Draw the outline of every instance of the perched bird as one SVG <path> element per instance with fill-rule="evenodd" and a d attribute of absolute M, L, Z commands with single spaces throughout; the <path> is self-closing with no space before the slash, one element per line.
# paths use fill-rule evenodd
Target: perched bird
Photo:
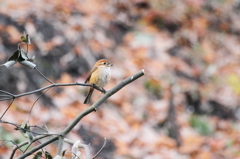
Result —
<path fill-rule="evenodd" d="M 94 66 L 91 70 L 90 73 L 87 78 L 85 82 L 86 83 L 92 84 L 103 89 L 104 86 L 108 83 L 110 79 L 111 73 L 110 67 L 114 65 L 109 62 L 109 61 L 105 59 L 100 59 L 102 60 L 97 61 Z M 91 97 L 94 90 L 95 89 L 91 87 L 88 93 L 84 102 L 84 104 L 89 104 L 90 102 Z"/>

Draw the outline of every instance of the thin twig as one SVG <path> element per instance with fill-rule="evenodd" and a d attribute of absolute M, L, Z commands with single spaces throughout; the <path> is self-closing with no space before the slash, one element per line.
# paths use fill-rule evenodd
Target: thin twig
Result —
<path fill-rule="evenodd" d="M 52 84 L 42 88 L 32 91 L 24 93 L 17 95 L 11 95 L 15 98 L 18 98 L 24 96 L 29 95 L 45 90 L 49 88 L 55 87 L 66 86 L 89 86 L 95 88 L 95 89 L 100 91 L 103 92 L 104 92 L 101 88 L 91 85 L 93 84 L 79 83 L 68 83 L 66 84 Z"/>
<path fill-rule="evenodd" d="M 10 142 L 14 143 L 12 142 L 14 141 L 8 140 L 0 140 L 0 141 L 4 141 L 0 146 L 0 147 Z"/>
<path fill-rule="evenodd" d="M 26 42 L 27 46 L 27 49 L 26 54 L 28 54 L 28 44 Z"/>
<path fill-rule="evenodd" d="M 58 136 L 55 136 L 53 137 L 39 145 L 35 147 L 23 154 L 16 159 L 24 159 L 28 156 L 29 156 L 40 149 L 44 147 L 57 140 L 58 140 Z"/>
<path fill-rule="evenodd" d="M 97 158 L 97 156 L 104 148 L 107 142 L 106 138 L 104 138 L 104 142 L 102 147 L 100 149 L 94 156 L 94 157 L 91 158 L 94 159 L 96 156 Z"/>
<path fill-rule="evenodd" d="M 18 98 L 24 96 L 30 95 L 35 93 L 40 92 L 53 87 L 69 86 L 88 86 L 94 88 L 99 91 L 104 93 L 105 91 L 102 89 L 98 87 L 91 84 L 83 83 L 76 83 L 78 82 L 74 83 L 60 84 L 54 84 L 54 83 L 45 87 L 32 91 L 16 95 L 10 93 L 2 90 L 0 90 L 0 93 L 4 93 L 7 94 L 13 98 L 7 98 L 6 100 Z M 2 100 L 0 99 L 0 101 L 4 101 Z"/>
<path fill-rule="evenodd" d="M 1 120 L 10 107 L 12 104 L 14 100 L 13 98 L 12 100 L 8 106 L 8 107 L 4 112 L 0 118 L 0 120 Z"/>
<path fill-rule="evenodd" d="M 10 100 L 15 98 L 10 97 L 8 98 L 4 98 L 0 99 L 0 101 L 5 101 Z"/>
<path fill-rule="evenodd" d="M 50 80 L 37 69 L 37 67 L 33 68 L 45 79 L 52 84 L 55 84 Z"/>
<path fill-rule="evenodd" d="M 77 154 L 71 151 L 69 152 L 74 155 L 73 159 L 76 159 L 76 157 L 79 159 L 80 159 L 79 155 L 78 157 Z"/>
<path fill-rule="evenodd" d="M 19 126 L 20 125 L 13 123 L 7 121 L 1 120 L 0 120 L 0 123 L 9 124 L 15 126 L 17 129 Z"/>
<path fill-rule="evenodd" d="M 61 155 L 62 151 L 63 144 L 64 140 L 64 136 L 59 136 L 58 141 L 57 155 Z"/>
<path fill-rule="evenodd" d="M 45 129 L 37 125 L 30 125 L 30 127 L 35 127 L 40 129 L 48 133 L 48 130 Z"/>
<path fill-rule="evenodd" d="M 28 141 L 25 141 L 19 144 L 14 147 L 12 152 L 10 158 L 11 159 L 13 158 L 15 153 L 17 149 L 20 149 L 22 151 L 20 148 L 25 145 L 28 144 Z M 47 137 L 49 136 L 44 135 L 40 135 L 35 137 L 34 137 L 32 141 L 32 142 L 37 141 L 43 138 Z"/>
<path fill-rule="evenodd" d="M 41 93 L 41 94 L 36 100 L 33 104 L 30 110 L 28 118 L 28 122 L 30 119 L 31 113 L 33 108 L 36 103 L 40 98 L 41 97 L 49 90 L 52 88 L 47 88 L 49 89 L 43 90 L 45 91 Z"/>
<path fill-rule="evenodd" d="M 27 146 L 23 152 L 24 154 L 32 144 L 34 142 L 30 142 L 28 146 L 27 144 Z M 37 141 L 39 142 L 38 139 Z"/>
<path fill-rule="evenodd" d="M 30 146 L 35 142 L 31 141 L 31 143 L 27 146 L 23 152 L 24 154 Z M 42 143 L 38 140 L 35 141 L 41 144 Z M 44 152 L 42 148 L 41 150 L 43 152 Z"/>
<path fill-rule="evenodd" d="M 14 95 L 8 92 L 1 90 L 0 91 L 0 92 L 8 95 L 14 97 Z"/>
<path fill-rule="evenodd" d="M 15 149 L 19 149 L 22 153 L 23 152 L 20 148 L 14 141 L 10 140 L 0 140 L 2 141 L 6 141 L 4 143 L 0 145 L 0 147 L 3 146 L 3 145 L 8 143 L 9 142 L 13 143 L 13 145 L 17 148 Z"/>
<path fill-rule="evenodd" d="M 42 137 L 40 138 L 42 138 L 50 136 L 58 136 L 61 134 L 43 134 L 39 133 L 26 129 L 22 128 L 17 124 L 1 120 L 0 121 L 2 123 L 10 124 L 16 127 L 15 129 L 21 129 L 32 133 L 40 136 L 44 136 Z M 18 145 L 15 146 L 17 146 L 13 151 L 11 155 L 13 157 L 14 154 L 17 149 L 20 149 L 23 153 L 28 149 L 33 142 L 37 141 L 40 142 L 34 138 L 25 150 L 25 151 L 22 151 L 20 148 L 25 145 L 29 143 L 30 142 L 26 141 Z"/>
<path fill-rule="evenodd" d="M 6 141 L 4 143 L 0 145 L 0 147 L 10 142 L 14 145 L 17 146 L 17 145 L 14 141 L 10 140 L 0 140 L 1 141 Z M 23 152 L 21 149 L 20 150 Z"/>
<path fill-rule="evenodd" d="M 9 95 L 0 95 L 0 97 L 9 97 Z M 11 95 L 10 97 L 12 97 Z"/>
<path fill-rule="evenodd" d="M 8 124 L 12 125 L 16 127 L 15 129 L 17 130 L 21 130 L 19 129 L 30 132 L 36 135 L 41 135 L 54 136 L 54 135 L 58 136 L 61 134 L 51 134 L 47 133 L 47 134 L 42 133 L 38 133 L 27 129 L 21 127 L 17 124 L 6 121 L 0 120 L 0 123 Z"/>
<path fill-rule="evenodd" d="M 73 120 L 60 134 L 64 137 L 78 124 L 81 119 L 92 112 L 93 112 L 108 98 L 114 94 L 128 84 L 139 78 L 144 75 L 144 70 L 142 70 L 137 73 L 129 77 L 121 82 L 116 86 L 103 95 L 100 99 L 91 106 L 86 109 L 77 115 Z M 35 147 L 18 157 L 17 159 L 23 159 L 32 154 L 38 150 L 55 141 L 58 140 L 58 136 L 55 136 L 53 137 L 41 144 Z"/>

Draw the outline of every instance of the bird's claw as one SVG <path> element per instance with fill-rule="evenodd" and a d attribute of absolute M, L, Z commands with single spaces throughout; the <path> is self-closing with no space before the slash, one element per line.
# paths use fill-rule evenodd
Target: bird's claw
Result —
<path fill-rule="evenodd" d="M 107 91 L 106 90 L 102 88 L 102 92 L 104 95 Z"/>

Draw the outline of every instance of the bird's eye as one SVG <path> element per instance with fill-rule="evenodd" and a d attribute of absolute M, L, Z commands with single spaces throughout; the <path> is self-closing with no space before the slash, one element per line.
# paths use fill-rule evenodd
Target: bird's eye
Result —
<path fill-rule="evenodd" d="M 102 63 L 105 65 L 108 63 L 104 62 Z"/>

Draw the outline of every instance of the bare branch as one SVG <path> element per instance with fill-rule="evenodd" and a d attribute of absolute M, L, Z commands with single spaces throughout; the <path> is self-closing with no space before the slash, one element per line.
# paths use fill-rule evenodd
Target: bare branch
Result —
<path fill-rule="evenodd" d="M 57 140 L 58 140 L 58 136 L 55 136 L 53 137 L 39 145 L 35 147 L 23 154 L 16 159 L 24 159 L 28 156 L 29 156 L 40 149 L 44 147 Z"/>
<path fill-rule="evenodd" d="M 0 120 L 1 120 L 10 107 L 12 104 L 14 100 L 13 98 L 12 100 L 5 111 L 4 112 L 0 118 Z"/>
<path fill-rule="evenodd" d="M 105 146 L 107 141 L 105 137 L 104 139 L 104 142 L 102 147 L 100 149 L 94 156 L 92 159 L 95 159 L 93 158 L 97 157 L 98 154 L 103 150 Z"/>
<path fill-rule="evenodd" d="M 53 87 L 69 86 L 87 86 L 92 87 L 99 91 L 103 93 L 106 91 L 94 85 L 85 83 L 76 83 L 78 82 L 74 83 L 60 84 L 54 84 L 54 83 L 45 87 L 32 91 L 16 95 L 10 93 L 2 90 L 0 90 L 0 93 L 8 94 L 5 96 L 10 98 L 8 98 L 0 99 L 0 101 L 2 101 L 12 99 L 18 98 L 24 96 L 30 95 L 35 93 L 40 92 Z"/>
<path fill-rule="evenodd" d="M 0 95 L 0 97 L 11 97 L 13 96 L 5 95 Z"/>
<path fill-rule="evenodd" d="M 78 156 L 76 156 L 78 155 L 73 152 L 70 153 L 74 154 L 74 159 L 77 157 L 79 159 L 81 158 Z"/>
<path fill-rule="evenodd" d="M 91 106 L 86 109 L 77 115 L 73 121 L 63 130 L 61 134 L 64 137 L 76 126 L 83 117 L 94 111 L 108 98 L 114 94 L 128 84 L 139 78 L 144 75 L 144 70 L 142 70 L 137 73 L 129 77 L 121 82 L 116 86 L 103 95 L 102 97 Z M 59 137 L 58 136 L 54 136 L 54 137 L 35 147 L 18 157 L 17 159 L 23 159 L 32 154 L 38 150 L 55 141 L 59 139 Z M 50 87 L 56 86 L 56 84 L 52 84 L 54 85 Z M 78 85 L 78 83 L 75 83 L 75 85 Z M 64 86 L 63 84 L 62 86 Z M 50 88 L 49 86 L 48 88 Z"/>
<path fill-rule="evenodd" d="M 0 146 L 0 147 L 10 142 L 14 143 L 12 142 L 14 141 L 8 140 L 0 140 L 0 141 L 4 141 Z"/>
<path fill-rule="evenodd" d="M 0 101 L 5 101 L 13 99 L 13 97 L 8 97 L 10 98 L 4 98 L 0 99 Z"/>
<path fill-rule="evenodd" d="M 4 141 L 4 143 L 0 145 L 0 147 L 10 142 L 14 145 L 19 148 L 15 142 L 11 140 L 0 140 L 0 141 Z M 20 150 L 23 152 L 21 149 Z"/>
<path fill-rule="evenodd" d="M 57 155 L 61 155 L 62 151 L 63 144 L 64 140 L 64 137 L 63 136 L 59 136 L 58 140 L 58 144 Z"/>
<path fill-rule="evenodd" d="M 18 130 L 22 129 L 23 130 L 30 132 L 36 135 L 44 135 L 51 136 L 55 135 L 59 136 L 61 134 L 52 134 L 46 133 L 48 134 L 38 133 L 33 131 L 23 128 L 17 124 L 6 121 L 0 120 L 0 123 L 8 124 L 12 125 L 16 127 L 15 129 Z M 30 127 L 32 127 L 31 125 Z"/>
<path fill-rule="evenodd" d="M 103 90 L 98 87 L 91 85 L 93 84 L 79 83 L 70 83 L 66 84 L 52 84 L 48 86 L 32 91 L 24 93 L 17 95 L 10 94 L 15 98 L 18 98 L 23 96 L 30 95 L 35 93 L 40 92 L 47 89 L 54 87 L 67 86 L 89 86 L 94 88 L 102 92 L 104 92 L 104 90 Z"/>
<path fill-rule="evenodd" d="M 8 95 L 1 95 L 5 97 L 9 96 L 8 97 L 10 98 L 6 98 L 0 99 L 0 101 L 8 100 L 12 99 L 12 101 L 9 105 L 7 109 L 5 111 L 0 118 L 0 121 L 10 107 L 13 102 L 15 98 L 19 98 L 20 97 L 29 95 L 39 92 L 46 90 L 47 92 L 50 88 L 54 87 L 67 86 L 89 86 L 95 88 L 95 89 L 100 91 L 104 93 L 105 93 L 105 90 L 98 87 L 94 85 L 90 84 L 83 83 L 79 83 L 75 82 L 77 83 L 60 84 L 56 84 L 52 83 L 51 85 L 45 87 L 32 91 L 17 95 L 12 94 L 8 92 L 1 90 L 0 91 L 1 92 L 6 94 Z M 34 103 L 33 105 L 34 107 L 34 105 L 38 100 L 45 92 L 44 91 Z"/>
<path fill-rule="evenodd" d="M 45 79 L 52 84 L 54 84 L 54 83 L 41 73 L 37 68 L 38 67 L 33 68 Z"/>
<path fill-rule="evenodd" d="M 6 121 L 0 120 L 0 123 L 13 125 L 14 126 L 17 128 L 21 127 L 17 124 Z"/>
<path fill-rule="evenodd" d="M 36 103 L 47 91 L 51 89 L 52 88 L 47 88 L 49 89 L 43 90 L 45 91 L 41 93 L 41 94 L 33 104 L 30 110 L 28 118 L 28 122 L 30 119 L 31 113 L 33 108 Z"/>
<path fill-rule="evenodd" d="M 30 127 L 34 127 L 42 130 L 48 133 L 48 130 L 45 129 L 37 125 L 30 125 Z"/>
<path fill-rule="evenodd" d="M 28 144 L 28 141 L 25 141 L 15 146 L 14 147 L 12 152 L 10 158 L 11 159 L 13 158 L 15 153 L 17 149 L 20 149 L 22 151 L 20 148 L 25 145 Z M 33 142 L 37 141 L 43 138 L 48 137 L 48 135 L 41 135 L 34 137 L 32 141 Z"/>
<path fill-rule="evenodd" d="M 8 95 L 14 97 L 14 95 L 8 92 L 1 90 L 0 91 L 0 92 Z"/>

